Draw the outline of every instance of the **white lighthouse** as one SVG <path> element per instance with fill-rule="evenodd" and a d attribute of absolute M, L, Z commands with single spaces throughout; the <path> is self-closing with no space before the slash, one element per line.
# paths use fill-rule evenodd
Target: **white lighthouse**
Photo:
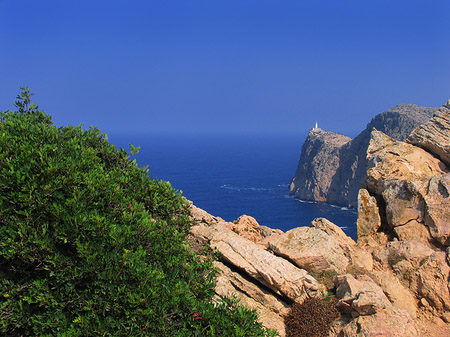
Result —
<path fill-rule="evenodd" d="M 318 129 L 318 124 L 316 120 L 315 127 L 312 129 L 314 130 Z"/>

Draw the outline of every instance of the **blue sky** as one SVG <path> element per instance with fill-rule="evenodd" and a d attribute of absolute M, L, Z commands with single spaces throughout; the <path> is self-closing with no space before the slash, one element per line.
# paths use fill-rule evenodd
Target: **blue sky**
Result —
<path fill-rule="evenodd" d="M 318 120 L 321 128 L 352 135 L 363 129 L 374 115 L 400 103 L 411 103 L 427 106 L 440 106 L 450 99 L 450 1 L 378 0 L 303 1 L 261 0 L 107 1 L 56 1 L 0 0 L 0 110 L 9 109 L 21 85 L 30 87 L 38 104 L 50 114 L 57 125 L 77 124 L 94 125 L 106 132 L 191 133 L 289 133 L 305 133 Z"/>

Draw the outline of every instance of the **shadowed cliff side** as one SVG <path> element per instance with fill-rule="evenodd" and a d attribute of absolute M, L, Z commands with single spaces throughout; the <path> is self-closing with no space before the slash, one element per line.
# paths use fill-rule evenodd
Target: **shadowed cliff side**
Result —
<path fill-rule="evenodd" d="M 319 128 L 315 128 L 310 131 L 302 147 L 300 160 L 294 177 L 291 182 L 290 188 L 291 194 L 298 198 L 305 200 L 313 200 L 322 202 L 326 202 L 330 186 L 338 168 L 340 160 L 339 156 L 341 147 L 352 139 L 348 137 L 337 133 L 325 131 Z"/>
<path fill-rule="evenodd" d="M 300 199 L 324 202 L 345 206 L 356 207 L 358 192 L 367 169 L 366 160 L 366 154 L 370 139 L 371 132 L 374 128 L 398 140 L 404 141 L 415 128 L 429 120 L 438 109 L 425 107 L 410 104 L 396 105 L 388 110 L 375 116 L 363 131 L 354 139 L 334 133 L 315 129 L 310 131 L 303 146 L 297 170 L 291 182 L 290 194 Z"/>

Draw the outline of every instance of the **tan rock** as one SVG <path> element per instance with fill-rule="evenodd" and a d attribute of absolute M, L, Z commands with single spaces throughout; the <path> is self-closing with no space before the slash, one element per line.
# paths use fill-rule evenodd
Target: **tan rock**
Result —
<path fill-rule="evenodd" d="M 335 277 L 336 293 L 336 297 L 340 299 L 337 306 L 346 308 L 348 304 L 351 307 L 353 316 L 364 315 L 371 315 L 391 306 L 391 304 L 386 296 L 383 292 L 382 289 L 367 276 L 363 275 L 359 279 L 355 279 L 352 275 L 347 274 Z M 357 312 L 353 315 L 353 311 Z"/>
<path fill-rule="evenodd" d="M 375 197 L 370 196 L 369 192 L 365 189 L 360 189 L 358 195 L 358 209 L 357 230 L 357 234 L 358 238 L 372 234 L 377 232 L 381 225 L 381 220 L 377 203 Z"/>
<path fill-rule="evenodd" d="M 432 240 L 430 233 L 426 225 L 415 220 L 411 220 L 405 224 L 394 228 L 394 232 L 401 241 L 405 241 L 416 240 L 420 242 L 426 243 Z"/>
<path fill-rule="evenodd" d="M 329 235 L 334 237 L 346 251 L 352 247 L 356 246 L 356 242 L 352 238 L 345 234 L 341 228 L 330 221 L 324 218 L 316 218 L 311 222 L 310 227 L 316 228 L 321 230 Z M 344 247 L 349 247 L 345 249 Z"/>
<path fill-rule="evenodd" d="M 435 176 L 430 179 L 428 183 L 428 188 L 424 198 L 426 206 L 425 224 L 429 227 L 431 235 L 434 238 L 443 245 L 448 246 L 450 245 L 450 202 L 449 194 L 450 190 L 450 174 L 446 174 L 445 176 Z"/>
<path fill-rule="evenodd" d="M 375 292 L 369 291 L 365 291 L 360 294 L 352 303 L 352 308 L 360 315 L 371 315 L 376 313 L 380 311 L 386 307 L 386 302 L 380 298 L 379 294 Z"/>
<path fill-rule="evenodd" d="M 336 239 L 320 229 L 312 227 L 300 227 L 291 230 L 268 241 L 269 247 L 278 255 L 286 258 L 293 262 L 300 268 L 316 273 L 320 273 L 324 271 L 331 270 L 340 273 L 344 272 L 350 261 L 346 256 L 345 251 Z"/>
<path fill-rule="evenodd" d="M 307 293 L 315 293 L 319 288 L 318 282 L 304 270 L 298 268 L 289 262 L 268 252 L 256 244 L 238 235 L 232 231 L 219 225 L 211 226 L 196 226 L 191 228 L 191 234 L 197 236 L 203 237 L 208 239 L 212 248 L 216 248 L 219 252 L 223 260 L 231 264 L 257 281 L 263 284 L 275 292 L 292 300 L 301 302 L 307 295 Z"/>
<path fill-rule="evenodd" d="M 232 284 L 234 289 L 239 291 L 254 299 L 258 303 L 264 306 L 264 308 L 268 309 L 279 315 L 283 316 L 287 314 L 289 310 L 289 305 L 284 301 L 278 297 L 277 297 L 271 292 L 265 289 L 264 287 L 250 281 L 237 272 L 232 270 L 221 262 L 217 261 L 213 265 L 218 268 L 222 277 L 226 277 L 228 281 Z"/>
<path fill-rule="evenodd" d="M 424 337 L 421 333 L 418 325 L 412 318 L 407 311 L 395 308 L 391 308 L 390 310 L 383 310 L 373 315 L 363 315 L 351 320 L 336 336 L 343 337 L 365 337 L 369 336 L 386 337 Z"/>
<path fill-rule="evenodd" d="M 311 222 L 310 226 L 321 230 L 330 235 L 333 239 L 337 241 L 344 252 L 346 257 L 349 259 L 351 265 L 353 265 L 360 269 L 363 269 L 370 272 L 373 268 L 373 259 L 371 253 L 357 245 L 355 241 L 350 237 L 345 234 L 342 229 L 330 221 L 324 218 L 316 218 Z"/>
<path fill-rule="evenodd" d="M 387 245 L 388 263 L 392 266 L 396 264 L 401 261 L 407 261 L 411 264 L 412 268 L 416 269 L 420 267 L 427 258 L 435 252 L 433 250 L 423 243 L 418 241 L 411 240 L 409 241 L 397 241 L 391 242 Z"/>
<path fill-rule="evenodd" d="M 330 336 L 362 337 L 371 336 L 397 336 L 395 337 L 406 336 L 417 337 L 421 336 L 417 323 L 413 319 L 411 315 L 406 311 L 393 306 L 386 296 L 381 288 L 371 279 L 368 276 L 364 275 L 356 279 L 352 276 L 347 274 L 334 277 L 337 288 L 336 293 L 336 297 L 340 298 L 337 307 L 344 311 L 351 312 L 352 318 L 350 321 L 341 318 L 340 324 L 336 324 Z"/>
<path fill-rule="evenodd" d="M 191 209 L 190 214 L 193 220 L 198 223 L 201 223 L 209 225 L 215 224 L 220 222 L 224 222 L 223 218 L 213 216 L 202 209 L 199 208 L 192 204 L 192 201 L 191 203 Z"/>
<path fill-rule="evenodd" d="M 392 180 L 388 181 L 384 184 L 386 188 L 382 191 L 381 195 L 385 202 L 386 206 L 385 211 L 386 215 L 386 219 L 391 228 L 404 225 L 411 221 L 424 222 L 425 212 L 425 204 L 422 192 L 426 183 L 427 179 L 416 181 L 395 180 L 395 178 L 391 177 Z"/>
<path fill-rule="evenodd" d="M 285 336 L 284 320 L 283 315 L 287 314 L 289 307 L 285 302 L 276 297 L 268 291 L 247 280 L 238 273 L 233 271 L 221 262 L 216 262 L 214 266 L 220 270 L 217 280 L 215 291 L 217 295 L 230 298 L 235 297 L 240 300 L 240 303 L 252 309 L 256 309 L 258 316 L 258 320 L 266 327 L 270 329 L 276 329 L 279 333 L 281 337 Z"/>
<path fill-rule="evenodd" d="M 385 260 L 385 268 L 391 268 L 400 282 L 411 289 L 412 278 L 419 269 L 429 258 L 435 251 L 426 245 L 420 242 L 411 240 L 406 242 L 399 241 L 395 242 L 390 242 L 384 252 L 386 253 Z M 420 299 L 422 296 L 417 295 L 417 293 L 413 291 L 413 292 L 417 299 Z"/>
<path fill-rule="evenodd" d="M 407 142 L 423 148 L 439 157 L 446 165 L 450 167 L 450 111 L 447 105 L 444 105 L 434 116 L 430 121 L 421 125 L 414 130 L 408 138 Z"/>
<path fill-rule="evenodd" d="M 442 245 L 450 245 L 450 200 L 449 196 L 450 186 L 450 176 L 444 163 L 422 149 L 412 145 L 393 140 L 380 132 L 374 131 L 368 152 L 368 168 L 366 182 L 368 189 L 373 193 L 382 197 L 385 205 L 386 220 L 391 229 L 399 226 L 403 226 L 413 221 L 425 224 L 429 229 L 430 235 Z M 416 239 L 428 243 L 430 239 L 425 230 L 420 230 Z M 408 232 L 406 238 L 411 238 Z M 397 232 L 402 234 L 402 229 Z"/>
<path fill-rule="evenodd" d="M 236 233 L 243 237 L 248 239 L 254 242 L 260 242 L 263 238 L 261 233 L 260 226 L 257 221 L 253 217 L 246 215 L 241 215 L 234 224 L 234 225 L 232 230 Z"/>
<path fill-rule="evenodd" d="M 357 248 L 358 249 L 353 249 L 351 253 L 352 266 L 354 266 L 360 270 L 364 270 L 368 272 L 372 271 L 374 267 L 374 263 L 372 255 L 369 251 L 363 249 Z"/>
<path fill-rule="evenodd" d="M 394 306 L 401 309 L 408 311 L 412 318 L 416 318 L 417 314 L 417 309 L 416 300 L 410 291 L 403 286 L 398 279 L 393 274 L 388 271 L 373 271 L 371 274 L 371 278 L 379 285 L 387 297 Z"/>
<path fill-rule="evenodd" d="M 429 178 L 435 175 L 444 175 L 447 171 L 445 165 L 441 161 L 422 149 L 406 143 L 394 140 L 381 132 L 374 130 L 370 142 L 367 153 L 368 167 L 366 181 L 369 187 L 370 191 L 380 195 L 389 185 L 391 179 L 399 181 L 415 181 Z"/>
<path fill-rule="evenodd" d="M 283 234 L 283 231 L 279 229 L 273 229 L 269 227 L 261 225 L 260 226 L 260 232 L 263 238 L 265 239 L 273 235 L 278 235 Z"/>
<path fill-rule="evenodd" d="M 378 232 L 368 236 L 366 236 L 358 238 L 358 246 L 362 247 L 364 249 L 371 251 L 375 250 L 380 247 L 385 246 L 389 241 L 389 237 L 386 233 L 382 232 Z"/>
<path fill-rule="evenodd" d="M 411 288 L 415 293 L 417 298 L 425 298 L 429 304 L 439 312 L 450 311 L 450 283 L 449 279 L 450 275 L 450 268 L 446 261 L 445 252 L 435 252 L 427 258 L 421 261 L 420 266 L 411 278 Z"/>

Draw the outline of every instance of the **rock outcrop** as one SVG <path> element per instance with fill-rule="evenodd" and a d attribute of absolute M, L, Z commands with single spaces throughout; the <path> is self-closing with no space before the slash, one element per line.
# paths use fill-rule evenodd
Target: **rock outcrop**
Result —
<path fill-rule="evenodd" d="M 341 229 L 327 220 L 320 218 L 314 220 L 309 227 L 301 227 L 293 229 L 283 234 L 279 235 L 268 241 L 269 248 L 276 254 L 291 261 L 298 267 L 309 271 L 317 275 L 327 272 L 338 274 L 345 273 L 349 265 L 353 265 L 367 270 L 371 270 L 373 266 L 370 254 L 368 254 L 364 257 L 358 250 L 354 241 L 349 239 Z"/>
<path fill-rule="evenodd" d="M 294 301 L 302 302 L 304 298 L 324 291 L 315 278 L 306 271 L 297 267 L 289 261 L 273 254 L 267 250 L 266 240 L 281 234 L 281 230 L 272 230 L 258 224 L 255 219 L 247 216 L 242 217 L 234 223 L 225 221 L 219 217 L 215 217 L 192 205 L 191 214 L 194 223 L 190 232 L 190 241 L 194 250 L 206 243 L 220 254 L 220 261 L 216 261 L 215 265 L 219 272 L 215 291 L 218 296 L 235 297 L 244 305 L 257 310 L 259 319 L 266 327 L 277 330 L 281 336 L 285 336 L 284 317 L 288 315 L 290 303 Z"/>
<path fill-rule="evenodd" d="M 221 262 L 216 262 L 215 267 L 220 271 L 215 290 L 217 295 L 232 298 L 234 297 L 240 300 L 240 303 L 250 308 L 257 310 L 259 319 L 268 328 L 277 330 L 283 336 L 285 328 L 283 317 L 287 315 L 289 311 L 289 306 L 285 301 L 268 290 L 250 281 L 246 277 L 231 269 Z"/>
<path fill-rule="evenodd" d="M 405 142 L 395 140 L 379 131 L 373 131 L 367 153 L 368 169 L 364 182 L 365 192 L 360 192 L 360 210 L 361 218 L 367 218 L 367 214 L 372 214 L 378 207 L 381 223 L 380 227 L 374 219 L 363 223 L 370 230 L 358 231 L 358 242 L 371 250 L 377 266 L 382 270 L 391 271 L 410 294 L 400 296 L 403 302 L 412 295 L 417 305 L 417 310 L 422 316 L 440 323 L 450 321 L 450 270 L 448 256 L 450 244 L 450 176 L 449 163 L 446 158 L 450 158 L 450 106 L 447 102 L 431 120 L 415 129 Z M 366 201 L 369 197 L 373 203 L 369 205 Z M 384 292 L 389 292 L 385 281 Z M 378 284 L 384 283 L 378 278 Z M 391 298 L 392 302 L 399 301 Z M 413 317 L 414 312 L 409 310 Z M 379 239 L 384 236 L 384 241 Z"/>
<path fill-rule="evenodd" d="M 268 328 L 276 329 L 282 337 L 286 335 L 284 320 L 289 315 L 292 302 L 300 303 L 309 296 L 324 297 L 327 289 L 335 292 L 337 300 L 336 307 L 342 312 L 341 317 L 334 322 L 329 336 L 363 336 L 377 334 L 387 336 L 422 336 L 425 330 L 428 336 L 440 336 L 429 332 L 429 325 L 421 318 L 436 319 L 445 325 L 443 319 L 450 319 L 450 287 L 449 280 L 450 268 L 446 262 L 447 253 L 434 246 L 417 241 L 392 241 L 369 246 L 364 239 L 358 244 L 349 237 L 337 226 L 323 218 L 316 219 L 307 227 L 296 228 L 285 233 L 259 226 L 255 219 L 245 216 L 232 224 L 192 206 L 193 226 L 191 230 L 191 242 L 206 243 L 218 251 L 220 258 L 214 263 L 219 273 L 215 290 L 217 296 L 236 297 L 245 305 L 257 310 L 260 321 Z M 446 332 L 450 332 L 445 326 L 439 328 Z M 376 237 L 379 231 L 367 235 Z"/>
<path fill-rule="evenodd" d="M 450 121 L 449 117 L 450 109 L 450 99 L 434 116 L 430 121 L 421 125 L 408 137 L 406 141 L 411 144 L 424 148 L 431 153 L 435 155 L 443 161 L 446 165 L 450 167 L 450 135 L 448 131 L 450 128 Z"/>
<path fill-rule="evenodd" d="M 450 157 L 450 107 L 445 106 L 428 122 L 415 130 L 405 143 L 376 130 L 372 131 L 367 150 L 367 172 L 358 196 L 358 242 L 353 240 L 334 224 L 323 218 L 316 219 L 307 227 L 295 228 L 285 233 L 260 226 L 253 217 L 243 216 L 232 224 L 192 206 L 191 249 L 206 242 L 221 255 L 215 264 L 219 274 L 215 291 L 218 296 L 233 296 L 249 307 L 257 310 L 261 322 L 267 327 L 276 329 L 282 337 L 286 335 L 284 320 L 293 313 L 289 308 L 295 303 L 296 309 L 308 297 L 322 298 L 333 293 L 335 298 L 330 303 L 342 313 L 333 323 L 328 337 L 373 336 L 420 336 L 441 337 L 450 335 L 450 170 L 445 158 Z M 429 139 L 437 126 L 441 127 L 438 143 Z"/>
<path fill-rule="evenodd" d="M 360 189 L 358 196 L 358 208 L 357 231 L 357 237 L 367 236 L 376 233 L 381 226 L 381 220 L 379 208 L 376 199 L 372 196 L 369 193 L 366 189 Z"/>
<path fill-rule="evenodd" d="M 349 142 L 352 138 L 336 133 L 323 131 L 322 129 L 319 128 L 310 130 L 302 147 L 300 159 L 296 172 L 290 184 L 290 194 L 302 200 L 313 200 L 325 203 L 328 199 L 328 192 L 333 179 L 339 166 L 339 155 L 341 147 L 345 144 Z"/>
<path fill-rule="evenodd" d="M 208 241 L 211 247 L 219 252 L 224 262 L 237 268 L 253 279 L 270 289 L 275 293 L 288 299 L 294 301 L 302 301 L 309 293 L 319 290 L 319 285 L 317 281 L 304 270 L 298 268 L 284 259 L 272 254 L 251 241 L 240 236 L 227 228 L 221 224 L 206 227 L 200 226 L 192 227 L 191 234 L 197 237 L 201 237 Z"/>
<path fill-rule="evenodd" d="M 322 202 L 326 202 L 338 205 L 356 207 L 358 192 L 366 173 L 366 152 L 369 144 L 371 132 L 374 128 L 397 140 L 404 141 L 415 128 L 429 120 L 438 109 L 422 107 L 416 105 L 406 104 L 396 106 L 374 117 L 365 130 L 353 139 L 337 134 L 320 130 L 311 130 L 303 145 L 298 166 L 290 186 L 290 194 L 297 198 Z"/>
<path fill-rule="evenodd" d="M 450 215 L 448 211 L 450 204 L 449 194 L 450 186 L 450 177 L 448 169 L 444 163 L 423 149 L 403 142 L 396 141 L 380 132 L 374 130 L 368 151 L 368 169 L 365 184 L 371 194 L 379 197 L 385 205 L 385 222 L 391 229 L 406 226 L 414 230 L 421 227 L 417 224 L 424 224 L 428 229 L 432 237 L 443 245 L 450 245 Z M 410 231 L 399 230 L 395 235 L 405 237 L 416 235 Z M 421 231 L 422 241 L 430 239 L 425 231 Z"/>

